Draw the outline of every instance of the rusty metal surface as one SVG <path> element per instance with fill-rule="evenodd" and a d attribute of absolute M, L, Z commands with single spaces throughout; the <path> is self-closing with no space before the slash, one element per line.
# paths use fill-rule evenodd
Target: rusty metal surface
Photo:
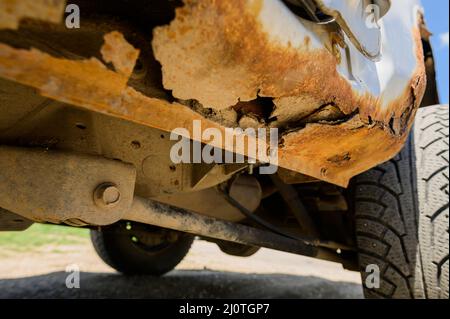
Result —
<path fill-rule="evenodd" d="M 112 63 L 117 73 L 118 73 L 127 78 L 129 78 L 131 75 L 137 59 L 139 55 L 139 50 L 135 49 L 132 45 L 127 42 L 122 34 L 116 31 L 112 31 L 104 36 L 105 42 L 101 49 L 101 53 L 103 58 L 106 63 Z"/>
<path fill-rule="evenodd" d="M 347 74 L 349 66 L 344 58 L 345 50 L 339 49 L 340 60 L 333 53 L 334 40 L 329 35 L 337 32 L 328 26 L 315 25 L 306 21 L 300 21 L 294 16 L 278 0 L 252 0 L 212 1 L 186 1 L 185 6 L 177 10 L 176 18 L 167 26 L 154 28 L 153 49 L 156 57 L 162 64 L 164 86 L 171 91 L 175 97 L 182 99 L 197 99 L 203 106 L 218 109 L 223 109 L 234 105 L 239 101 L 247 101 L 255 99 L 259 96 L 275 98 L 274 102 L 277 108 L 290 107 L 294 99 L 302 99 L 302 104 L 314 104 L 316 108 L 328 104 L 335 104 L 343 113 L 350 114 L 357 110 L 363 118 L 388 122 L 393 116 L 398 117 L 411 105 L 407 99 L 411 93 L 411 87 L 424 86 L 423 66 L 418 25 L 414 25 L 408 20 L 414 30 L 409 31 L 414 39 L 408 39 L 408 43 L 414 41 L 415 48 L 402 52 L 405 60 L 413 59 L 417 68 L 411 70 L 410 84 L 406 81 L 394 97 L 381 99 L 381 95 L 374 94 L 363 90 L 367 83 L 360 85 L 351 81 L 351 77 L 358 74 Z M 408 17 L 415 14 L 410 7 L 411 12 L 405 13 Z M 367 62 L 367 68 L 372 66 Z M 345 47 L 351 43 L 344 43 Z"/>
<path fill-rule="evenodd" d="M 86 224 L 97 225 L 107 225 L 120 220 L 123 215 L 132 205 L 135 180 L 135 170 L 132 165 L 99 157 L 50 151 L 43 149 L 29 149 L 0 146 L 0 206 L 8 210 L 34 221 L 58 223 L 64 223 L 81 226 Z"/>
<path fill-rule="evenodd" d="M 270 118 L 265 121 L 268 126 L 289 127 L 288 133 L 283 137 L 280 152 L 280 164 L 291 160 L 290 169 L 344 186 L 349 178 L 390 158 L 399 151 L 409 131 L 416 109 L 420 103 L 426 83 L 422 48 L 418 24 L 419 14 L 413 2 L 401 1 L 386 14 L 384 23 L 391 29 L 393 19 L 400 14 L 401 4 L 406 5 L 397 30 L 405 28 L 405 42 L 401 52 L 388 52 L 400 47 L 384 32 L 384 50 L 387 57 L 380 65 L 366 60 L 350 42 L 337 44 L 328 36 L 334 32 L 327 25 L 319 26 L 293 18 L 292 14 L 277 1 L 206 1 L 185 1 L 185 6 L 177 10 L 176 18 L 170 25 L 156 28 L 154 32 L 153 47 L 155 56 L 162 64 L 164 86 L 180 99 L 197 99 L 202 105 L 218 110 L 226 109 L 240 101 L 247 101 L 262 97 L 271 97 L 275 107 Z M 323 117 L 311 118 L 302 122 L 306 117 L 327 111 Z M 400 70 L 388 69 L 391 60 L 398 61 L 394 66 Z M 343 160 L 337 160 L 344 154 L 350 154 Z M 392 78 L 385 75 L 392 71 Z"/>
<path fill-rule="evenodd" d="M 186 1 L 185 6 L 177 10 L 176 17 L 169 26 L 154 28 L 153 48 L 155 56 L 162 64 L 163 84 L 177 98 L 184 100 L 196 99 L 204 107 L 228 111 L 239 101 L 249 101 L 261 97 L 273 98 L 275 117 L 261 123 L 265 126 L 276 126 L 286 130 L 280 142 L 278 166 L 346 187 L 350 178 L 394 156 L 402 146 L 410 127 L 425 87 L 425 75 L 419 28 L 410 29 L 413 46 L 404 53 L 415 67 L 406 72 L 408 80 L 400 79 L 395 87 L 397 93 L 374 94 L 378 89 L 364 91 L 364 85 L 356 86 L 348 72 L 347 49 L 335 43 L 326 26 L 319 26 L 297 20 L 279 1 L 248 0 L 214 1 Z M 118 33 L 106 35 L 102 51 L 104 62 L 113 62 L 116 72 L 109 69 L 101 61 L 94 59 L 76 61 L 53 57 L 36 49 L 22 50 L 0 43 L 0 76 L 36 88 L 43 96 L 166 131 L 183 127 L 192 132 L 192 120 L 201 120 L 203 128 L 215 127 L 224 132 L 225 128 L 220 118 L 208 118 L 203 114 L 184 105 L 145 96 L 126 84 L 137 54 Z M 299 114 L 307 114 L 308 121 L 299 123 Z M 232 150 L 245 155 L 245 150 Z M 278 13 L 271 18 L 270 12 Z M 363 71 L 360 78 L 365 80 Z"/>
<path fill-rule="evenodd" d="M 87 60 L 71 60 L 53 57 L 47 54 L 34 49 L 28 50 L 16 49 L 4 44 L 0 44 L 0 76 L 38 89 L 40 94 L 46 97 L 85 108 L 89 110 L 106 114 L 169 132 L 177 128 L 185 128 L 188 133 L 185 137 L 193 137 L 194 120 L 201 121 L 202 129 L 217 128 L 223 132 L 223 138 L 227 135 L 225 127 L 202 116 L 184 105 L 146 96 L 127 85 L 128 78 L 122 74 L 110 70 L 100 61 L 94 58 Z M 234 148 L 227 147 L 223 141 L 212 140 L 211 145 L 247 155 L 246 146 L 254 137 L 244 135 L 244 143 Z M 207 143 L 211 141 L 199 139 L 199 141 Z"/>
<path fill-rule="evenodd" d="M 62 18 L 66 1 L 64 0 L 7 0 L 3 1 L 0 1 L 0 29 L 17 29 L 21 20 L 25 18 L 31 18 L 54 23 L 60 22 Z"/>

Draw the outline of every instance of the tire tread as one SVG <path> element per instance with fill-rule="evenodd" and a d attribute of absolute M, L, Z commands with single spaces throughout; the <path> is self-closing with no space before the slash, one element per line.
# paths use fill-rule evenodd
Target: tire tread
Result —
<path fill-rule="evenodd" d="M 448 138 L 448 106 L 435 106 L 419 109 L 413 131 L 404 148 L 395 158 L 355 178 L 351 184 L 355 210 L 355 229 L 360 258 L 361 271 L 364 284 L 366 266 L 373 262 L 380 266 L 380 289 L 364 288 L 366 298 L 448 298 L 448 260 L 449 256 L 448 237 L 448 218 L 449 212 L 448 195 L 449 191 Z"/>

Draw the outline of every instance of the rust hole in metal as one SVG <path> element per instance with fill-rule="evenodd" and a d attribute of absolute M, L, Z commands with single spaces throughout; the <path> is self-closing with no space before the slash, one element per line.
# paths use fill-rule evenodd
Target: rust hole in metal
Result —
<path fill-rule="evenodd" d="M 142 61 L 142 59 L 140 56 L 136 62 L 134 69 L 134 72 L 138 72 L 138 73 L 143 71 L 144 69 L 144 65 Z"/>
<path fill-rule="evenodd" d="M 80 123 L 76 123 L 75 126 L 80 129 L 83 130 L 87 129 L 87 127 L 84 123 L 78 122 Z"/>
<path fill-rule="evenodd" d="M 231 108 L 238 113 L 238 118 L 240 118 L 244 115 L 251 115 L 256 116 L 257 119 L 262 120 L 266 123 L 275 120 L 270 118 L 274 110 L 275 106 L 273 102 L 273 98 L 263 97 L 258 96 L 255 100 L 244 102 L 240 101 L 235 105 Z"/>
<path fill-rule="evenodd" d="M 133 79 L 141 79 L 145 77 L 147 72 L 147 68 L 141 56 L 137 59 L 134 67 L 131 76 Z"/>

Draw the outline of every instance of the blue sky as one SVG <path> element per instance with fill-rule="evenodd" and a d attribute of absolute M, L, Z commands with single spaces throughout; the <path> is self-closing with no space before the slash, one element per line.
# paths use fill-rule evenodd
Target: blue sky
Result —
<path fill-rule="evenodd" d="M 437 73 L 440 98 L 442 103 L 449 103 L 449 4 L 450 0 L 422 0 L 422 4 L 425 10 L 425 14 L 427 25 L 430 30 L 433 34 L 432 42 L 437 65 Z"/>

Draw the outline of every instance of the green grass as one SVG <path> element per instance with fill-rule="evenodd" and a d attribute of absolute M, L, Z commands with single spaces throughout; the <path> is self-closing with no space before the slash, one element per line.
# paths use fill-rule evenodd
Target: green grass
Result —
<path fill-rule="evenodd" d="M 33 224 L 31 227 L 24 231 L 18 232 L 0 232 L 0 250 L 18 251 L 20 252 L 33 250 L 40 247 L 51 245 L 57 249 L 57 246 L 78 244 L 85 243 L 88 237 L 89 231 L 86 229 L 62 226 L 39 224 Z"/>

